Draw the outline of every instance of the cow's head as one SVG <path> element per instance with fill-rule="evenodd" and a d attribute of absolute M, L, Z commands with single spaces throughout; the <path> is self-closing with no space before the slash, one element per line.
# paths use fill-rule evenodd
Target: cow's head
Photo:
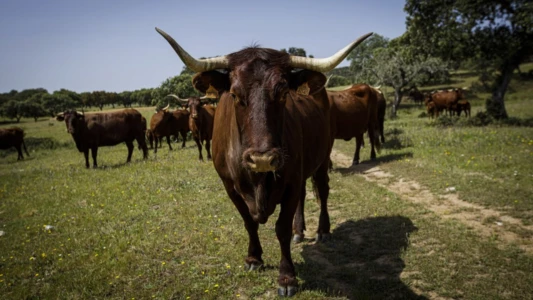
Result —
<path fill-rule="evenodd" d="M 57 115 L 56 116 L 56 120 L 59 121 L 65 121 L 67 128 L 67 132 L 71 134 L 75 134 L 80 128 L 84 122 L 84 114 L 76 111 L 74 110 L 69 110 L 64 112 Z"/>
<path fill-rule="evenodd" d="M 193 120 L 198 118 L 198 112 L 200 108 L 204 105 L 206 101 L 205 99 L 209 99 L 206 96 L 202 97 L 191 97 L 187 99 L 179 98 L 180 97 L 174 94 L 169 94 L 168 97 L 172 97 L 176 99 L 182 106 L 188 108 L 190 112 L 190 116 Z"/>
<path fill-rule="evenodd" d="M 179 46 L 174 39 L 160 29 L 155 29 L 166 39 L 186 65 L 192 70 L 198 72 L 193 79 L 193 86 L 202 93 L 218 93 L 221 102 L 233 102 L 235 109 L 235 116 L 241 137 L 243 166 L 255 172 L 266 172 L 275 171 L 283 166 L 283 156 L 282 144 L 285 104 L 288 99 L 308 100 L 323 89 L 326 81 L 325 76 L 320 72 L 326 72 L 335 68 L 348 54 L 354 48 L 372 33 L 368 34 L 353 42 L 329 58 L 319 59 L 292 56 L 286 53 L 271 49 L 252 47 L 224 56 L 199 60 L 195 59 Z"/>

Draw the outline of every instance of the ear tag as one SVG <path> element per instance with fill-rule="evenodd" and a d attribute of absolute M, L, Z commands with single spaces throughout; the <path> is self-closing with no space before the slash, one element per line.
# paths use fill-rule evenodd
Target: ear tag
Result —
<path fill-rule="evenodd" d="M 308 96 L 310 91 L 310 88 L 307 82 L 305 82 L 299 86 L 297 90 L 297 94 L 304 95 L 304 96 Z"/>
<path fill-rule="evenodd" d="M 204 95 L 208 98 L 215 99 L 219 98 L 219 94 L 217 90 L 210 84 L 207 90 L 206 91 L 206 95 Z"/>

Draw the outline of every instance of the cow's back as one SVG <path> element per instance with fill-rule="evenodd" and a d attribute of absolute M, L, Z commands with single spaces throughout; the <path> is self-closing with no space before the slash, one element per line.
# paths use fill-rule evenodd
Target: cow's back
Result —
<path fill-rule="evenodd" d="M 136 136 L 143 136 L 143 128 L 142 115 L 137 111 L 133 109 L 126 109 L 122 111 L 107 113 L 103 113 L 85 114 L 86 130 L 85 136 L 88 140 L 90 145 L 105 146 L 113 146 L 125 141 L 130 141 L 134 140 Z"/>
<path fill-rule="evenodd" d="M 22 144 L 24 135 L 24 131 L 20 128 L 16 127 L 11 127 L 13 128 L 8 128 L 0 129 L 0 149 L 7 149 L 15 146 L 15 147 Z"/>

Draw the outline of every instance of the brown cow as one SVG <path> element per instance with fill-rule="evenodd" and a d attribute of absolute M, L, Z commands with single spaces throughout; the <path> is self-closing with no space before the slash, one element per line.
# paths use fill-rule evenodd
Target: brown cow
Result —
<path fill-rule="evenodd" d="M 471 107 L 470 103 L 466 100 L 460 100 L 462 101 L 458 101 L 454 108 L 458 116 L 460 117 L 462 111 L 463 112 L 464 110 L 465 114 L 465 117 L 470 117 L 471 115 Z"/>
<path fill-rule="evenodd" d="M 464 99 L 464 94 L 463 89 L 455 89 L 451 90 L 441 91 L 434 92 L 429 95 L 425 101 L 433 101 L 435 104 L 435 108 L 438 112 L 446 110 L 451 117 L 454 113 L 453 108 L 457 103 L 460 100 Z"/>
<path fill-rule="evenodd" d="M 428 116 L 428 118 L 434 118 L 439 116 L 439 112 L 436 108 L 436 106 L 434 102 L 430 101 L 426 103 L 426 107 Z"/>
<path fill-rule="evenodd" d="M 15 147 L 18 153 L 18 160 L 24 159 L 21 146 L 23 146 L 25 153 L 29 156 L 23 137 L 25 136 L 23 129 L 15 127 L 0 129 L 0 149 L 8 149 L 12 147 Z"/>
<path fill-rule="evenodd" d="M 186 52 L 167 33 L 155 28 L 170 44 L 187 66 L 198 73 L 193 79 L 193 86 L 202 93 L 214 88 L 221 97 L 215 113 L 213 136 L 213 162 L 228 194 L 244 220 L 249 237 L 248 254 L 245 265 L 251 270 L 259 268 L 263 263 L 261 246 L 258 235 L 258 226 L 267 222 L 268 218 L 274 211 L 278 203 L 281 207 L 275 230 L 281 249 L 281 258 L 278 281 L 278 295 L 291 296 L 297 292 L 297 282 L 290 249 L 293 219 L 296 240 L 301 240 L 304 231 L 303 212 L 306 179 L 312 176 L 315 188 L 321 207 L 317 240 L 327 237 L 331 231 L 327 207 L 327 200 L 329 192 L 328 175 L 329 156 L 331 151 L 329 117 L 329 102 L 324 86 L 326 79 L 322 72 L 330 71 L 342 61 L 352 49 L 365 39 L 369 34 L 347 46 L 330 58 L 318 59 L 292 56 L 280 51 L 266 48 L 252 47 L 224 56 L 197 61 Z M 215 69 L 226 70 L 221 73 Z"/>
<path fill-rule="evenodd" d="M 205 146 L 208 160 L 212 160 L 210 149 L 211 141 L 213 133 L 213 120 L 215 113 L 215 107 L 212 105 L 206 104 L 202 101 L 207 97 L 193 97 L 186 99 L 180 99 L 177 95 L 170 95 L 175 98 L 190 110 L 189 123 L 189 127 L 192 133 L 192 136 L 197 145 L 199 153 L 199 160 L 203 161 L 202 149 L 202 145 L 205 141 Z"/>
<path fill-rule="evenodd" d="M 154 153 L 157 153 L 158 141 L 161 148 L 161 139 L 165 136 L 170 150 L 172 150 L 170 139 L 171 134 L 177 137 L 180 133 L 183 140 L 182 145 L 183 149 L 185 146 L 187 133 L 189 130 L 189 126 L 188 122 L 189 118 L 189 112 L 186 110 L 175 110 L 171 112 L 168 111 L 168 106 L 156 112 L 152 117 L 150 123 L 150 136 L 148 137 L 151 148 L 152 146 L 152 141 L 155 140 L 155 144 Z"/>
<path fill-rule="evenodd" d="M 86 114 L 71 110 L 58 114 L 56 118 L 59 121 L 65 121 L 68 133 L 72 134 L 74 140 L 79 151 L 84 153 L 87 168 L 89 168 L 89 160 L 88 156 L 90 148 L 92 153 L 93 163 L 93 167 L 97 168 L 97 153 L 98 147 L 105 146 L 113 146 L 123 142 L 126 143 L 128 150 L 127 162 L 130 162 L 134 147 L 133 140 L 137 140 L 139 148 L 143 150 L 143 158 L 147 158 L 148 152 L 146 144 L 144 130 L 147 125 L 143 125 L 142 116 L 137 110 L 133 109 L 123 109 L 125 110 L 106 113 L 88 113 Z"/>
<path fill-rule="evenodd" d="M 364 134 L 368 129 L 371 148 L 371 159 L 375 161 L 376 157 L 375 147 L 379 150 L 381 145 L 379 139 L 380 135 L 378 117 L 378 95 L 381 95 L 377 90 L 366 84 L 354 84 L 350 88 L 340 91 L 328 91 L 331 108 L 331 121 L 332 139 L 343 139 L 348 141 L 355 137 L 356 141 L 356 146 L 353 161 L 353 165 L 358 165 L 360 157 L 360 150 L 363 140 Z"/>

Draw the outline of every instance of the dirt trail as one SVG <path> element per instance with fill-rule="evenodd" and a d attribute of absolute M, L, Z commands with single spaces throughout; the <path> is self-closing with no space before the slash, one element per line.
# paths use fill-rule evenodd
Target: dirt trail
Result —
<path fill-rule="evenodd" d="M 450 193 L 443 195 L 436 195 L 415 181 L 395 177 L 391 174 L 384 171 L 376 165 L 369 169 L 367 164 L 351 167 L 354 173 L 362 176 L 368 181 L 377 183 L 380 186 L 396 194 L 403 199 L 422 205 L 444 219 L 453 219 L 461 222 L 474 229 L 484 236 L 491 237 L 496 237 L 500 240 L 509 243 L 514 243 L 519 247 L 528 253 L 533 254 L 533 244 L 530 239 L 524 238 L 513 232 L 508 230 L 508 227 L 512 226 L 520 230 L 533 232 L 533 226 L 526 226 L 518 219 L 505 215 L 501 212 L 478 205 L 470 203 L 460 200 L 456 194 Z M 331 158 L 336 165 L 346 168 L 350 167 L 352 162 L 351 158 L 337 151 L 333 150 L 331 154 Z M 485 220 L 495 220 L 490 222 L 483 221 Z"/>

